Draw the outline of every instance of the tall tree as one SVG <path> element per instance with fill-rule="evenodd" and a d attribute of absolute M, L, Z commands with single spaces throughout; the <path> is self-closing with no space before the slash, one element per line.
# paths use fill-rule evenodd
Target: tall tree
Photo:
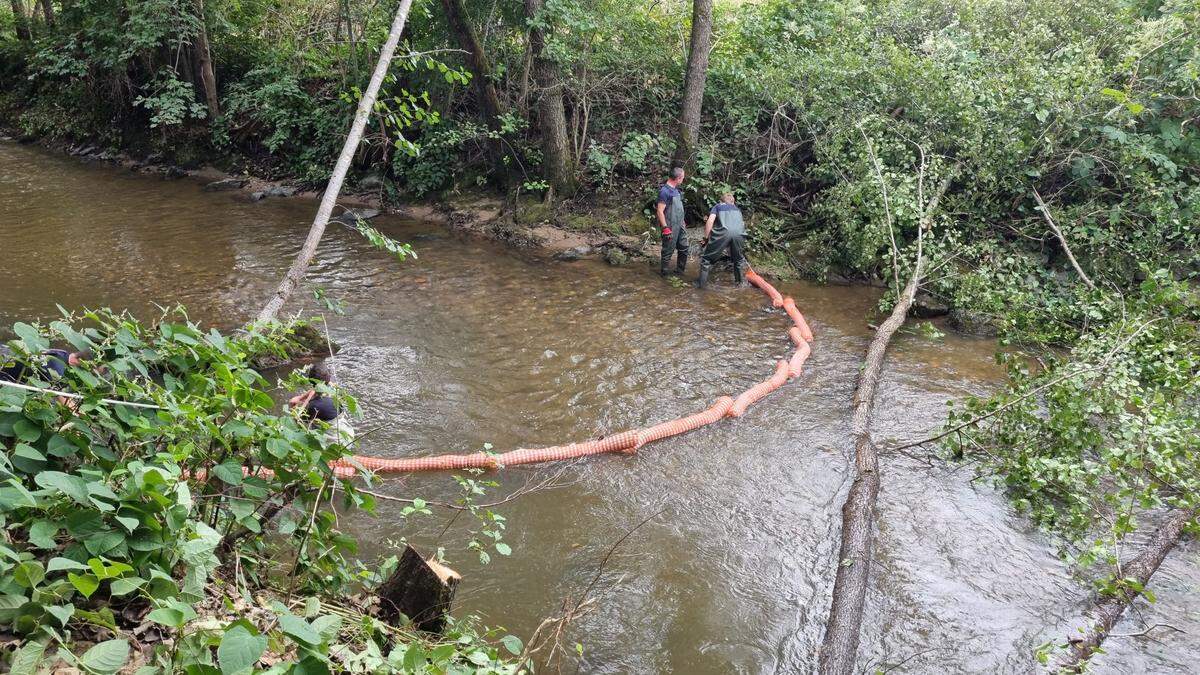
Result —
<path fill-rule="evenodd" d="M 196 35 L 193 41 L 194 60 L 198 77 L 204 89 L 205 98 L 211 120 L 215 120 L 220 114 L 216 80 L 207 33 L 204 5 L 204 0 L 194 0 L 195 9 L 198 26 Z"/>
<path fill-rule="evenodd" d="M 503 114 L 503 107 L 498 96 L 492 77 L 493 72 L 491 62 L 483 48 L 476 32 L 468 20 L 463 0 L 441 0 L 449 27 L 462 49 L 467 53 L 467 65 L 473 76 L 473 81 L 483 113 L 489 126 L 498 125 L 497 119 Z"/>
<path fill-rule="evenodd" d="M 545 53 L 545 36 L 539 16 L 543 6 L 543 0 L 525 0 L 525 8 L 530 30 L 529 37 L 538 102 L 538 125 L 541 136 L 543 155 L 543 170 L 553 192 L 562 197 L 572 196 L 577 188 L 574 160 L 570 151 L 563 94 L 563 86 L 558 67 Z"/>
<path fill-rule="evenodd" d="M 449 27 L 463 50 L 467 53 L 467 64 L 470 71 L 484 121 L 492 132 L 500 131 L 501 126 L 500 119 L 505 112 L 496 90 L 492 76 L 493 72 L 492 65 L 473 27 L 469 22 L 463 0 L 441 0 Z M 503 161 L 503 148 L 498 138 L 492 138 L 488 145 L 491 160 L 495 167 L 497 177 L 501 177 L 506 173 Z"/>
<path fill-rule="evenodd" d="M 698 141 L 703 98 L 706 84 L 708 63 L 712 44 L 712 0 L 694 0 L 689 53 L 684 85 L 679 131 L 673 161 L 675 165 L 691 170 L 695 157 L 696 145 Z"/>
<path fill-rule="evenodd" d="M 28 41 L 32 40 L 32 34 L 28 16 L 25 11 L 23 0 L 10 0 L 11 7 L 13 15 L 14 28 L 16 36 L 18 40 Z"/>
<path fill-rule="evenodd" d="M 52 0 L 40 0 L 39 3 L 43 14 L 44 20 L 47 26 L 51 26 L 55 23 L 55 18 Z"/>
<path fill-rule="evenodd" d="M 367 87 L 359 102 L 351 128 L 344 143 L 312 224 L 300 251 L 277 289 L 260 312 L 257 321 L 273 321 L 305 274 L 326 228 L 339 194 L 387 73 L 412 4 L 412 0 L 400 0 L 388 35 L 381 49 L 379 58 Z"/>

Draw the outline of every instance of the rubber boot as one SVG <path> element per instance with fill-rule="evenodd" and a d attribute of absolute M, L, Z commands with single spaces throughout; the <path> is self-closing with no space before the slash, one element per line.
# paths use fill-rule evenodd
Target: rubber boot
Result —
<path fill-rule="evenodd" d="M 696 287 L 702 290 L 706 288 L 710 271 L 707 266 L 702 265 L 699 274 L 699 276 L 696 282 Z"/>
<path fill-rule="evenodd" d="M 750 284 L 744 278 L 742 267 L 740 263 L 735 263 L 733 269 L 734 281 L 737 287 L 742 288 L 746 287 Z"/>
<path fill-rule="evenodd" d="M 676 265 L 675 274 L 679 276 L 683 276 L 685 272 L 688 257 L 686 253 L 678 253 L 676 257 Z"/>

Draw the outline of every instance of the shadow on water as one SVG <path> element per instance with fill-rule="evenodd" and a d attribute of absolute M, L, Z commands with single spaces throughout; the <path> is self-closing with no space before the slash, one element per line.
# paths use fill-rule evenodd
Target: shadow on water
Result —
<path fill-rule="evenodd" d="M 502 506 L 514 554 L 482 568 L 463 547 L 470 531 L 463 517 L 444 533 L 447 514 L 405 524 L 395 503 L 381 503 L 377 517 L 342 521 L 363 542 L 365 558 L 389 552 L 389 542 L 405 537 L 427 548 L 444 545 L 465 577 L 458 606 L 524 635 L 586 585 L 608 546 L 649 513 L 667 509 L 622 546 L 606 571 L 597 607 L 571 630 L 570 640 L 584 643 L 583 672 L 749 673 L 807 671 L 813 663 L 831 590 L 842 494 L 847 486 L 847 406 L 878 298 L 872 290 L 795 284 L 786 288 L 812 323 L 818 341 L 805 373 L 742 417 L 647 447 L 636 457 L 599 457 L 573 464 L 512 469 L 496 475 L 501 495 L 559 472 L 568 486 L 527 495 Z M 365 410 L 363 453 L 385 456 L 542 446 L 603 435 L 696 411 L 767 376 L 789 349 L 784 316 L 767 308 L 757 291 L 723 286 L 705 294 L 663 283 L 645 267 L 613 268 L 594 262 L 557 263 L 485 242 L 461 239 L 431 225 L 384 219 L 376 223 L 386 234 L 414 243 L 419 258 L 400 265 L 336 225 L 327 233 L 309 282 L 347 303 L 349 314 L 328 317 L 335 338 L 345 346 L 337 371 Z M 27 147 L 0 143 L 0 236 L 7 273 L 0 289 L 0 323 L 51 317 L 56 309 L 107 305 L 149 315 L 160 304 L 184 303 L 194 319 L 230 328 L 249 318 L 277 282 L 312 217 L 313 202 L 249 202 L 235 195 L 202 193 L 196 182 L 151 179 L 113 168 L 88 166 Z M 863 668 L 913 672 L 1028 672 L 1036 645 L 1060 637 L 1087 600 L 1083 587 L 1069 579 L 1049 542 L 1026 525 L 991 488 L 973 483 L 970 469 L 885 457 L 878 546 L 861 651 Z M 937 342 L 907 331 L 894 341 L 877 403 L 874 429 L 879 441 L 917 439 L 941 423 L 948 399 L 986 392 L 1003 376 L 991 357 L 996 344 L 949 334 Z M 1150 641 L 1114 640 L 1101 672 L 1188 672 L 1197 646 L 1196 572 L 1185 554 L 1172 557 L 1156 582 L 1160 604 L 1141 611 L 1189 631 Z M 452 500 L 458 489 L 446 474 L 386 479 L 376 489 L 396 495 Z M 320 311 L 309 293 L 290 310 Z"/>

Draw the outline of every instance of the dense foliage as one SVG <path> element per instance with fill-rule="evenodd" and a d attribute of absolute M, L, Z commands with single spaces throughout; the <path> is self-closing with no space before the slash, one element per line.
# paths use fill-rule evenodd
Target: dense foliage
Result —
<path fill-rule="evenodd" d="M 499 646 L 469 621 L 454 624 L 441 644 L 388 625 L 347 600 L 350 594 L 378 583 L 395 559 L 374 570 L 355 560 L 355 541 L 338 531 L 333 504 L 345 510 L 373 509 L 372 498 L 355 490 L 355 482 L 336 478 L 327 462 L 349 453 L 342 437 L 326 433 L 325 424 L 278 412 L 271 385 L 250 361 L 294 351 L 290 329 L 272 325 L 233 335 L 203 330 L 176 312 L 146 326 L 125 315 L 96 311 L 39 327 L 16 323 L 11 359 L 36 369 L 52 341 L 96 354 L 51 382 L 36 374 L 26 384 L 68 390 L 82 396 L 75 402 L 27 389 L 0 386 L 0 517 L 5 533 L 0 545 L 0 626 L 19 635 L 21 647 L 10 656 L 12 673 L 31 673 L 58 663 L 93 673 L 112 673 L 128 665 L 141 672 L 239 673 L 257 664 L 271 673 L 456 671 L 517 672 L 510 660 L 522 647 L 510 636 Z M 350 412 L 356 408 L 352 397 L 329 390 Z M 403 516 L 429 511 L 418 500 Z M 295 373 L 284 382 L 290 391 L 301 387 Z M 123 406 L 120 401 L 140 402 L 152 407 Z"/>
<path fill-rule="evenodd" d="M 877 182 L 882 174 L 897 204 L 914 203 L 923 152 L 929 185 L 960 163 L 931 247 L 950 261 L 931 289 L 955 306 L 964 326 L 973 317 L 1027 330 L 1048 309 L 1062 341 L 1088 321 L 1089 299 L 1078 294 L 1061 249 L 1032 198 L 1037 189 L 1081 263 L 1101 285 L 1136 288 L 1139 261 L 1152 260 L 1182 276 L 1195 273 L 1195 229 L 1189 225 L 1200 203 L 1200 133 L 1196 132 L 1200 10 L 1193 0 L 1093 0 L 1068 5 L 1030 0 L 902 0 L 717 3 L 703 126 L 689 202 L 696 211 L 731 186 L 753 215 L 754 248 L 815 276 L 835 272 L 890 277 L 889 216 L 902 250 L 915 238 L 915 209 L 887 210 Z M 387 8 L 309 0 L 278 6 L 269 2 L 141 0 L 123 4 L 78 0 L 59 7 L 53 26 L 34 20 L 32 41 L 5 32 L 0 68 L 5 116 L 27 134 L 85 139 L 162 151 L 182 161 L 237 155 L 260 171 L 319 183 L 325 176 L 389 18 Z M 544 187 L 529 46 L 530 26 L 542 31 L 563 90 L 570 155 L 586 186 L 582 202 L 642 203 L 671 158 L 687 44 L 690 3 L 637 0 L 551 0 L 529 21 L 520 3 L 465 2 L 468 19 L 492 65 L 486 78 L 497 90 L 503 117 L 484 120 L 461 46 L 439 3 L 417 1 L 405 34 L 409 53 L 393 70 L 359 161 L 360 175 L 376 174 L 392 199 L 484 184 L 537 190 Z M 221 114 L 208 114 L 193 49 L 202 28 L 215 66 Z M 648 222 L 626 219 L 637 234 Z M 499 165 L 488 158 L 497 147 L 504 155 Z"/>

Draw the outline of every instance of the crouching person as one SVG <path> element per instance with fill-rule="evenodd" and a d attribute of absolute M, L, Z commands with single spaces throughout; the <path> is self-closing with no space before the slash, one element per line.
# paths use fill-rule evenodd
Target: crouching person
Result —
<path fill-rule="evenodd" d="M 288 403 L 289 407 L 300 410 L 302 418 L 308 421 L 319 420 L 330 425 L 325 437 L 332 443 L 339 443 L 348 447 L 352 445 L 355 435 L 354 430 L 332 397 L 316 390 L 319 386 L 332 387 L 334 383 L 331 371 L 323 361 L 310 365 L 305 375 L 311 383 L 311 388 L 291 398 Z"/>

